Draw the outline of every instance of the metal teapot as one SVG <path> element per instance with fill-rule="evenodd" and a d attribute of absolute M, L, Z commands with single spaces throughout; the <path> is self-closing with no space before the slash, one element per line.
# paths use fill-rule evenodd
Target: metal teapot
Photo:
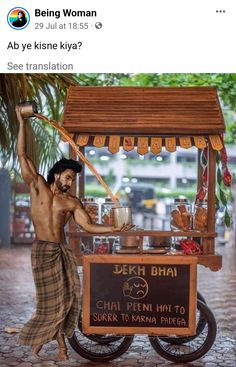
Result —
<path fill-rule="evenodd" d="M 37 105 L 35 101 L 26 101 L 18 104 L 21 108 L 21 114 L 24 119 L 26 119 L 30 117 L 33 117 L 35 113 L 38 113 Z"/>

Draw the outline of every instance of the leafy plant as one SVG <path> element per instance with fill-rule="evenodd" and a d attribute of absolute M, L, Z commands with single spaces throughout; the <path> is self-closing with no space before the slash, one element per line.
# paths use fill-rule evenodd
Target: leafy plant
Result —
<path fill-rule="evenodd" d="M 3 167 L 8 165 L 8 168 L 13 168 L 17 171 L 19 166 L 16 154 L 16 142 L 18 130 L 18 124 L 15 112 L 15 106 L 20 102 L 28 100 L 36 100 L 40 111 L 45 113 L 55 120 L 60 120 L 67 89 L 71 85 L 75 85 L 77 82 L 74 75 L 70 74 L 0 74 L 0 156 Z M 27 153 L 36 164 L 41 166 L 42 171 L 45 171 L 47 167 L 56 161 L 63 154 L 58 146 L 59 140 L 57 133 L 43 124 L 35 121 L 31 124 L 27 124 L 27 134 L 28 138 Z M 33 134 L 35 134 L 36 139 L 33 138 Z"/>
<path fill-rule="evenodd" d="M 228 211 L 228 203 L 232 201 L 231 182 L 231 175 L 228 170 L 227 165 L 227 155 L 225 147 L 224 147 L 219 154 L 217 151 L 216 161 L 217 165 L 216 176 L 216 205 L 217 211 L 220 207 L 224 207 L 224 222 L 227 227 L 230 227 L 232 223 L 232 219 Z M 206 187 L 205 196 L 207 193 L 207 167 L 208 163 L 206 153 L 203 149 L 201 156 L 201 164 L 203 168 L 202 181 L 202 188 Z"/>
<path fill-rule="evenodd" d="M 216 196 L 217 198 L 218 208 L 221 204 L 224 208 L 224 222 L 227 227 L 230 227 L 232 223 L 232 219 L 231 216 L 228 211 L 228 203 L 232 201 L 231 182 L 231 175 L 228 170 L 227 163 L 227 156 L 225 148 L 224 149 L 224 154 L 220 153 L 217 153 L 217 192 Z"/>

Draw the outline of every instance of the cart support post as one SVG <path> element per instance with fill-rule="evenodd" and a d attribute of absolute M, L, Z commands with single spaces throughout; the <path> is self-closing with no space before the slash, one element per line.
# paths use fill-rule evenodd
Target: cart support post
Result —
<path fill-rule="evenodd" d="M 72 237 L 69 234 L 69 243 L 73 251 L 73 252 L 77 259 L 79 258 L 80 254 L 80 244 L 78 247 L 78 241 L 77 239 Z M 76 224 L 73 219 L 70 219 L 69 224 L 69 233 L 75 232 L 77 231 L 77 227 Z M 69 158 L 72 159 L 77 160 L 77 158 L 76 154 L 73 149 L 69 145 Z M 76 180 L 72 183 L 71 190 L 72 191 L 70 191 L 73 196 L 76 196 Z"/>
<path fill-rule="evenodd" d="M 202 182 L 202 177 L 203 169 L 201 165 L 201 154 L 202 150 L 198 148 L 197 153 L 197 192 L 200 188 L 202 183 L 201 180 Z"/>
<path fill-rule="evenodd" d="M 208 217 L 207 228 L 208 232 L 213 233 L 215 232 L 215 203 L 216 205 L 215 196 L 216 173 L 216 153 L 213 149 L 210 143 L 208 141 L 208 196 Z M 215 252 L 215 239 L 213 238 L 209 238 L 204 241 L 203 246 L 204 247 L 208 247 L 205 249 L 207 254 L 214 254 Z M 206 245 L 208 246 L 204 246 L 204 244 Z"/>

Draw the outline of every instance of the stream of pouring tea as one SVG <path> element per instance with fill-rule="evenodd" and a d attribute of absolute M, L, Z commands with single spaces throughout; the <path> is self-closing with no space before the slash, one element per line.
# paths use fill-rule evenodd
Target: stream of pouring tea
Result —
<path fill-rule="evenodd" d="M 59 132 L 64 139 L 66 141 L 70 144 L 72 148 L 80 158 L 87 166 L 90 170 L 96 177 L 112 200 L 116 207 L 120 207 L 120 204 L 118 199 L 112 192 L 108 186 L 104 181 L 98 172 L 92 164 L 83 154 L 79 149 L 77 145 L 74 141 L 69 135 L 67 131 L 62 127 L 54 120 L 49 119 L 43 115 L 36 113 L 34 113 L 35 116 L 40 119 L 51 125 L 54 128 L 59 131 Z"/>

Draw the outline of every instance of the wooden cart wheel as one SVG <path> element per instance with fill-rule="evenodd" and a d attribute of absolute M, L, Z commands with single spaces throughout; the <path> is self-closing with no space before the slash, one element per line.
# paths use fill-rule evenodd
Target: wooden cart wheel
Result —
<path fill-rule="evenodd" d="M 204 316 L 201 312 L 201 310 L 198 310 L 197 317 L 197 321 L 196 334 L 193 336 L 171 336 L 173 337 L 162 336 L 164 337 L 160 336 L 159 338 L 171 344 L 178 345 L 189 342 L 192 340 L 201 333 L 204 329 L 206 324 L 206 320 Z M 205 299 L 200 292 L 197 292 L 197 300 L 201 300 L 205 305 L 206 303 Z"/>
<path fill-rule="evenodd" d="M 87 359 L 96 362 L 107 362 L 114 359 L 119 357 L 126 352 L 132 343 L 133 339 L 133 336 L 123 336 L 119 337 L 119 340 L 114 342 L 105 344 L 97 343 L 88 338 L 77 329 L 73 335 L 72 338 L 68 339 L 71 346 L 78 354 Z"/>
<path fill-rule="evenodd" d="M 117 341 L 123 337 L 112 334 L 84 334 L 87 338 L 102 345 L 111 343 Z M 82 311 L 80 311 L 78 325 L 79 330 L 83 333 L 82 326 Z"/>
<path fill-rule="evenodd" d="M 72 337 L 67 339 L 72 347 L 78 354 L 87 359 L 96 362 L 106 362 L 117 358 L 126 352 L 132 343 L 134 336 L 125 336 L 110 334 L 101 335 L 91 334 L 84 334 L 82 331 L 82 315 L 80 312 L 78 327 L 75 331 Z"/>
<path fill-rule="evenodd" d="M 217 327 L 215 319 L 213 314 L 207 305 L 199 300 L 198 299 L 197 306 L 197 312 L 201 314 L 204 318 L 206 322 L 204 328 L 198 335 L 196 334 L 193 339 L 189 340 L 181 344 L 177 343 L 173 344 L 168 341 L 169 338 L 161 337 L 149 337 L 150 343 L 157 353 L 166 359 L 175 362 L 179 363 L 190 362 L 200 358 L 208 352 L 213 344 L 215 340 Z M 178 340 L 178 338 L 175 339 Z"/>
<path fill-rule="evenodd" d="M 199 300 L 204 303 L 207 304 L 206 300 L 205 299 L 202 294 L 198 291 L 197 292 L 197 300 Z"/>

